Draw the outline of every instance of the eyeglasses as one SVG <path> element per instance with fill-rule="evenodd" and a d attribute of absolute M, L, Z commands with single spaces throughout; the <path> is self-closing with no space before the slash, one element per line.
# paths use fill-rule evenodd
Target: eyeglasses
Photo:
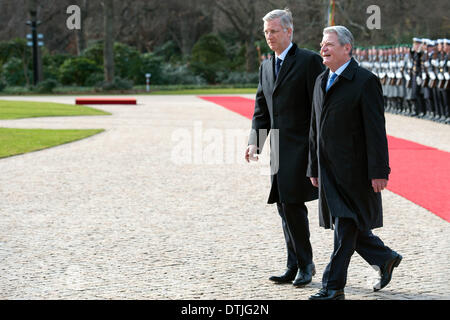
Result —
<path fill-rule="evenodd" d="M 270 36 L 270 34 L 275 35 L 280 32 L 282 31 L 280 30 L 264 30 L 263 33 L 266 37 Z M 288 29 L 283 29 L 284 32 L 288 31 L 286 30 Z"/>

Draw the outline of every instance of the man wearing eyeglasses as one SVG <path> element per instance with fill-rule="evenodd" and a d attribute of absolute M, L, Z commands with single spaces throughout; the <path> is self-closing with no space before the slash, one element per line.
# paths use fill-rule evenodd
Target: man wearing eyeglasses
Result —
<path fill-rule="evenodd" d="M 274 52 L 271 58 L 262 62 L 252 124 L 252 129 L 245 155 L 246 162 L 257 160 L 266 139 L 265 132 L 270 132 L 271 158 L 271 188 L 268 200 L 269 204 L 276 203 L 281 220 L 287 249 L 287 268 L 283 274 L 270 277 L 275 283 L 290 283 L 299 288 L 311 282 L 315 269 L 309 235 L 308 211 L 305 202 L 317 199 L 318 193 L 306 176 L 308 157 L 308 141 L 313 89 L 316 77 L 324 70 L 321 57 L 314 52 L 298 48 L 292 41 L 293 35 L 293 24 L 292 15 L 289 9 L 271 11 L 263 18 L 265 37 L 268 45 Z"/>
<path fill-rule="evenodd" d="M 345 300 L 344 288 L 347 280 L 347 272 L 352 255 L 356 252 L 380 273 L 380 280 L 372 287 L 375 292 L 388 285 L 391 280 L 394 268 L 400 264 L 402 256 L 385 245 L 371 230 L 383 226 L 383 216 L 381 192 L 386 188 L 390 171 L 387 139 L 385 125 L 383 96 L 380 80 L 372 72 L 359 66 L 352 56 L 354 39 L 352 34 L 344 25 L 324 28 L 321 49 L 324 64 L 328 67 L 316 80 L 314 92 L 310 139 L 310 156 L 308 172 L 312 184 L 319 188 L 319 222 L 322 227 L 329 229 L 334 227 L 334 249 L 329 262 L 323 273 L 322 287 L 318 293 L 310 297 L 311 300 Z"/>

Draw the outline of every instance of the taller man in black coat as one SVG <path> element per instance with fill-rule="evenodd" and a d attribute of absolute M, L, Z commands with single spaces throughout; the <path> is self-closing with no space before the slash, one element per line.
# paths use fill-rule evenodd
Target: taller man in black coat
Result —
<path fill-rule="evenodd" d="M 322 287 L 319 293 L 309 298 L 319 300 L 344 299 L 344 288 L 346 283 L 347 271 L 352 254 L 356 251 L 371 265 L 379 269 L 381 276 L 380 282 L 373 287 L 375 291 L 387 285 L 391 279 L 393 268 L 399 265 L 402 257 L 388 247 L 370 230 L 382 226 L 382 209 L 381 192 L 387 185 L 390 170 L 389 165 L 382 90 L 379 79 L 371 72 L 361 67 L 351 56 L 353 44 L 353 37 L 349 30 L 342 26 L 324 28 L 321 50 L 323 62 L 328 68 L 317 79 L 315 83 L 310 138 L 310 158 L 307 172 L 313 185 L 319 187 L 319 218 L 321 226 L 328 228 L 334 227 L 334 250 L 330 261 L 323 274 Z"/>
<path fill-rule="evenodd" d="M 270 280 L 280 283 L 286 283 L 294 280 L 293 284 L 299 287 L 308 284 L 315 272 L 313 261 L 312 249 L 309 238 L 309 224 L 305 202 L 317 199 L 318 195 L 317 191 L 306 176 L 306 171 L 308 159 L 308 141 L 313 89 L 315 79 L 324 70 L 321 57 L 317 54 L 307 50 L 301 49 L 291 42 L 293 30 L 292 15 L 290 10 L 273 10 L 263 18 L 266 41 L 275 54 L 269 59 L 264 61 L 260 68 L 259 84 L 256 95 L 255 108 L 252 123 L 252 129 L 245 155 L 246 160 L 257 160 L 255 154 L 260 153 L 265 141 L 265 132 L 270 132 L 271 154 L 271 178 L 272 184 L 269 196 L 268 203 L 277 203 L 278 212 L 281 217 L 283 230 L 287 248 L 287 270 L 281 276 L 272 276 Z"/>

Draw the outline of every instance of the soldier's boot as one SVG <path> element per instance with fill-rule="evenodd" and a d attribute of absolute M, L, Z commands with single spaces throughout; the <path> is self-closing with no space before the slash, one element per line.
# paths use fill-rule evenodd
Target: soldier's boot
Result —
<path fill-rule="evenodd" d="M 405 115 L 410 116 L 412 116 L 412 104 L 410 100 L 406 100 L 408 101 L 405 101 L 405 107 L 406 105 L 405 111 Z"/>
<path fill-rule="evenodd" d="M 416 117 L 418 117 L 418 113 L 417 109 L 418 111 L 417 102 L 414 100 L 408 100 L 409 105 L 410 103 L 411 109 L 411 116 Z"/>
<path fill-rule="evenodd" d="M 398 98 L 400 109 L 400 114 L 402 115 L 406 115 L 406 108 L 404 102 L 402 98 Z"/>

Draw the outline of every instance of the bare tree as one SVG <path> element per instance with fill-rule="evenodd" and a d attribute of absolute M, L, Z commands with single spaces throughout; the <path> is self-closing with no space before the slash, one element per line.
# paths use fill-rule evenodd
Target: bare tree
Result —
<path fill-rule="evenodd" d="M 307 0 L 221 0 L 214 1 L 202 0 L 136 0 L 130 1 L 108 0 L 114 8 L 114 18 L 115 32 L 111 34 L 119 41 L 137 47 L 141 52 L 150 51 L 170 40 L 174 41 L 184 55 L 188 55 L 200 36 L 208 32 L 229 33 L 231 39 L 237 39 L 237 47 L 241 45 L 246 47 L 246 70 L 255 70 L 257 63 L 255 41 L 264 39 L 262 32 L 262 18 L 268 11 L 279 8 L 289 7 L 293 13 L 294 23 L 294 41 L 300 46 L 318 49 L 325 21 L 328 0 L 313 1 Z M 450 2 L 446 0 L 413 1 L 407 0 L 376 1 L 370 0 L 336 0 L 336 23 L 346 25 L 354 34 L 357 44 L 366 45 L 379 45 L 411 40 L 412 36 L 435 38 L 448 36 L 450 21 L 447 14 L 450 10 Z M 37 0 L 37 13 L 41 22 L 38 32 L 44 34 L 45 47 L 52 53 L 59 52 L 78 54 L 93 41 L 103 39 L 104 32 L 102 0 Z M 31 30 L 24 24 L 29 18 L 27 8 L 29 0 L 0 0 L 0 41 L 22 38 Z M 67 18 L 66 9 L 71 4 L 77 4 L 82 10 L 82 29 L 78 31 L 68 30 L 65 23 Z M 369 30 L 366 26 L 367 15 L 366 10 L 370 4 L 378 4 L 381 9 L 381 30 Z"/>
<path fill-rule="evenodd" d="M 322 31 L 325 24 L 325 14 L 329 1 L 327 0 L 320 1 L 298 0 L 292 0 L 287 3 L 293 14 L 294 26 L 294 41 L 300 46 L 305 46 L 311 49 L 317 50 L 322 36 Z"/>
<path fill-rule="evenodd" d="M 244 45 L 246 50 L 246 72 L 252 72 L 258 69 L 258 55 L 255 43 L 258 30 L 261 31 L 261 23 L 259 19 L 259 15 L 257 14 L 256 9 L 260 1 L 221 0 L 217 0 L 216 4 L 218 8 L 226 17 L 233 27 L 240 40 Z"/>
<path fill-rule="evenodd" d="M 215 7 L 214 3 L 208 0 L 187 0 L 183 1 L 172 0 L 167 1 L 168 9 L 169 34 L 180 49 L 183 55 L 190 55 L 192 49 L 194 45 L 201 36 L 212 31 L 213 21 L 212 22 L 213 11 Z"/>
<path fill-rule="evenodd" d="M 113 31 L 114 23 L 114 13 L 113 0 L 103 0 L 102 3 L 103 8 L 104 30 L 104 67 L 105 81 L 109 83 L 114 82 L 114 29 Z"/>
<path fill-rule="evenodd" d="M 127 1 L 117 1 L 115 4 L 115 20 L 117 24 L 116 36 L 120 41 L 136 47 L 142 52 L 149 51 L 156 45 L 162 44 L 169 38 L 168 25 L 169 18 L 168 17 L 167 7 L 168 5 L 166 1 L 161 1 L 135 0 L 131 2 Z"/>
<path fill-rule="evenodd" d="M 257 0 L 251 1 L 229 0 L 215 1 L 219 9 L 231 24 L 240 41 L 242 42 L 246 49 L 246 71 L 255 71 L 257 67 L 258 52 L 255 45 L 255 41 L 264 39 L 263 32 L 263 24 L 262 17 L 267 13 L 275 9 L 282 9 L 287 7 L 293 12 L 294 28 L 294 41 L 301 46 L 306 44 L 310 47 L 320 42 L 321 32 L 324 25 L 323 20 L 326 6 L 323 1 L 294 0 L 278 1 Z"/>
<path fill-rule="evenodd" d="M 82 51 L 86 49 L 87 47 L 86 31 L 85 29 L 86 25 L 85 20 L 87 19 L 89 11 L 89 6 L 88 8 L 89 3 L 88 0 L 84 0 L 82 1 L 81 2 L 80 8 L 81 18 L 81 24 L 80 29 L 76 31 L 77 45 L 77 55 L 81 55 Z"/>

